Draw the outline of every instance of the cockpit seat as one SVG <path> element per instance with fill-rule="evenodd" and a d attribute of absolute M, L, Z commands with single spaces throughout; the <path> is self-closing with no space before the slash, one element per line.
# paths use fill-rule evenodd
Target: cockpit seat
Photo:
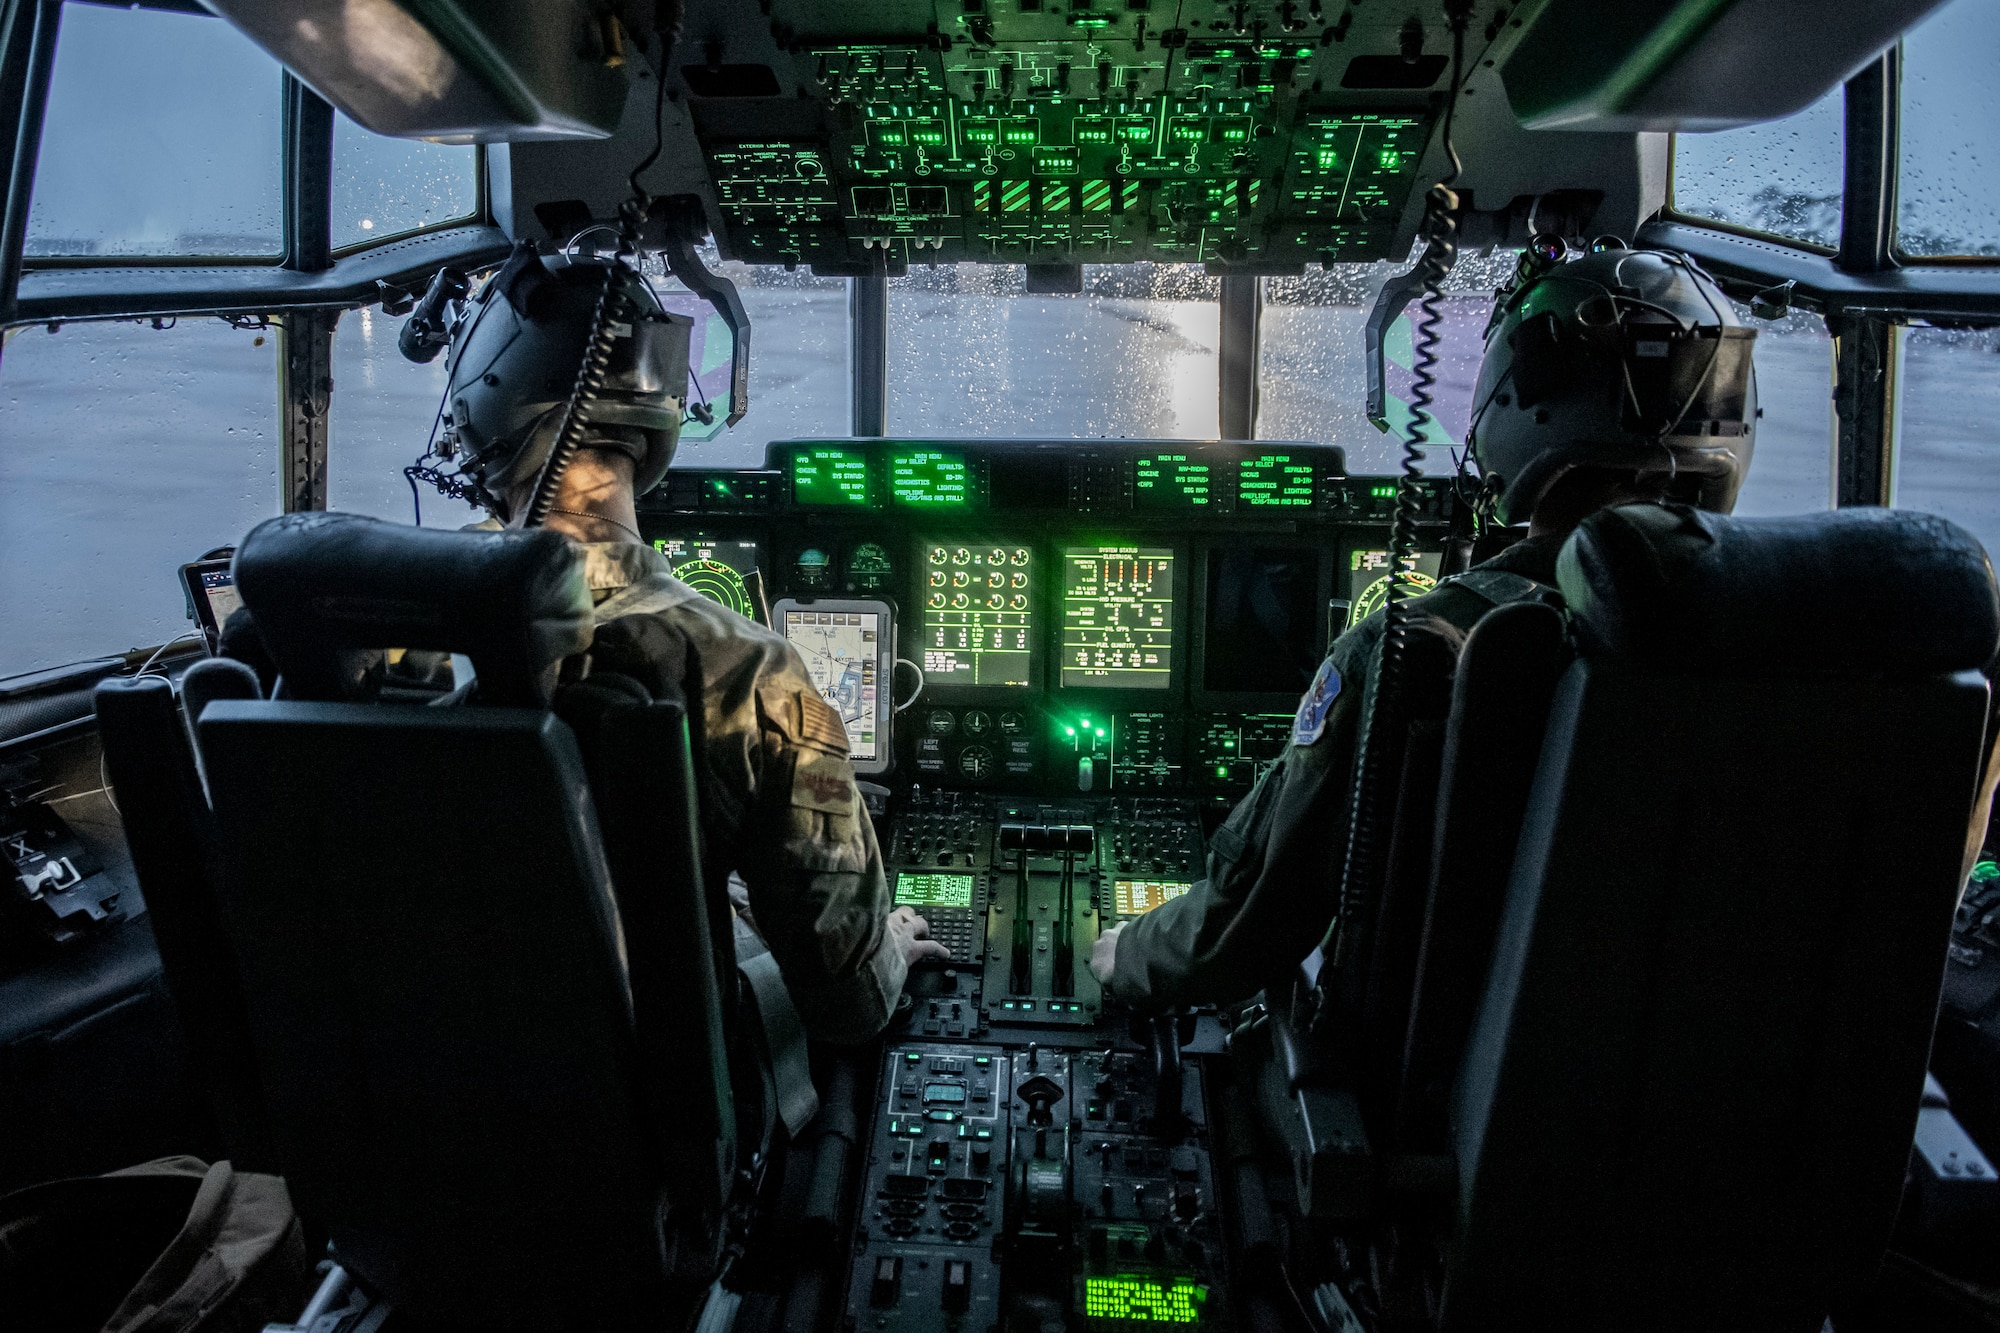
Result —
<path fill-rule="evenodd" d="M 282 676 L 279 699 L 208 701 L 196 723 L 222 862 L 216 885 L 223 934 L 236 967 L 276 1155 L 303 1216 L 329 1234 L 337 1257 L 363 1285 L 427 1327 L 573 1327 L 655 1320 L 693 1300 L 713 1276 L 737 1153 L 712 915 L 701 883 L 686 716 L 678 700 L 651 700 L 633 682 L 598 682 L 587 704 L 566 710 L 586 735 L 554 712 L 562 665 L 590 644 L 591 603 L 574 549 L 552 532 L 447 533 L 339 514 L 295 514 L 259 525 L 236 555 L 236 582 Z M 460 707 L 377 701 L 374 666 L 390 646 L 463 654 L 478 672 Z M 643 745 L 647 816 L 643 835 L 606 837 L 589 779 Z"/>
<path fill-rule="evenodd" d="M 1876 1270 L 1888 1241 L 1910 1151 L 1989 713 L 1987 669 L 2000 645 L 2000 595 L 1984 551 L 1960 528 L 1930 515 L 1860 508 L 1787 519 L 1737 520 L 1689 510 L 1634 506 L 1591 517 L 1565 547 L 1559 573 L 1579 654 L 1557 685 L 1484 991 L 1455 1086 L 1451 1125 L 1460 1178 L 1443 1305 L 1446 1328 L 1816 1330 Z"/>

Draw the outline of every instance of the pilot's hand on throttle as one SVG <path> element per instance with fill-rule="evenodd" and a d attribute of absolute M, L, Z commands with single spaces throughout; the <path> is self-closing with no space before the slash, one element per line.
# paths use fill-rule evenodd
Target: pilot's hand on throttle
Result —
<path fill-rule="evenodd" d="M 944 961 L 950 958 L 949 948 L 929 938 L 929 927 L 927 922 L 910 907 L 897 907 L 888 917 L 889 928 L 901 939 L 907 964 L 912 965 L 926 961 Z"/>
<path fill-rule="evenodd" d="M 1093 945 L 1089 963 L 1090 970 L 1100 983 L 1108 986 L 1115 969 L 1117 943 L 1120 934 L 1128 923 L 1120 923 L 1099 936 Z"/>

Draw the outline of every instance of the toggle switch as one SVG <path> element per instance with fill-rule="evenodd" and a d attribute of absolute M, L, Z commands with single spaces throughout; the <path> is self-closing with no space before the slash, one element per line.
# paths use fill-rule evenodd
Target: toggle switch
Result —
<path fill-rule="evenodd" d="M 970 1263 L 963 1260 L 947 1260 L 945 1270 L 942 1293 L 942 1308 L 949 1313 L 963 1313 L 968 1309 L 970 1298 Z"/>
<path fill-rule="evenodd" d="M 870 1294 L 870 1304 L 876 1308 L 886 1308 L 894 1305 L 898 1299 L 902 1261 L 901 1256 L 885 1256 L 877 1259 Z"/>

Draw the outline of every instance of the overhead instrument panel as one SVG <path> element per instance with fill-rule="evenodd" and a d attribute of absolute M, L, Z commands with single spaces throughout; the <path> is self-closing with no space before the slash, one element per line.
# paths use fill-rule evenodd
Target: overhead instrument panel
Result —
<path fill-rule="evenodd" d="M 1400 14 L 1301 0 L 973 0 L 846 9 L 778 1 L 768 6 L 775 65 L 684 66 L 690 108 L 719 207 L 718 245 L 726 258 L 811 265 L 823 272 L 898 270 L 911 261 L 1067 264 L 1135 261 L 1202 262 L 1251 270 L 1386 257 L 1436 114 L 1430 92 L 1444 71 L 1435 54 L 1404 59 Z"/>

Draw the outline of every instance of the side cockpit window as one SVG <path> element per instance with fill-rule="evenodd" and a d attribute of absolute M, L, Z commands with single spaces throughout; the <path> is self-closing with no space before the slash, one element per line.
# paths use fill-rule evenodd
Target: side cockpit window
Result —
<path fill-rule="evenodd" d="M 114 260 L 134 257 L 278 259 L 283 249 L 281 71 L 278 63 L 225 23 L 204 15 L 71 4 L 63 9 L 45 116 L 25 246 L 26 259 Z"/>
<path fill-rule="evenodd" d="M 214 547 L 236 542 L 249 527 L 279 511 L 279 440 L 276 330 L 234 327 L 217 318 L 171 320 L 74 323 L 9 329 L 0 359 L 0 442 L 0 600 L 0 677 L 162 644 L 192 632 L 177 567 Z"/>
<path fill-rule="evenodd" d="M 1728 131 L 1678 134 L 1673 139 L 1671 209 L 1691 219 L 1777 237 L 1830 251 L 1839 245 L 1843 186 L 1844 91 L 1837 87 L 1804 110 L 1780 120 Z"/>
<path fill-rule="evenodd" d="M 478 149 L 470 145 L 454 145 L 390 138 L 372 133 L 336 111 L 334 122 L 331 189 L 331 244 L 336 252 L 370 245 L 415 232 L 473 218 L 479 211 Z"/>

